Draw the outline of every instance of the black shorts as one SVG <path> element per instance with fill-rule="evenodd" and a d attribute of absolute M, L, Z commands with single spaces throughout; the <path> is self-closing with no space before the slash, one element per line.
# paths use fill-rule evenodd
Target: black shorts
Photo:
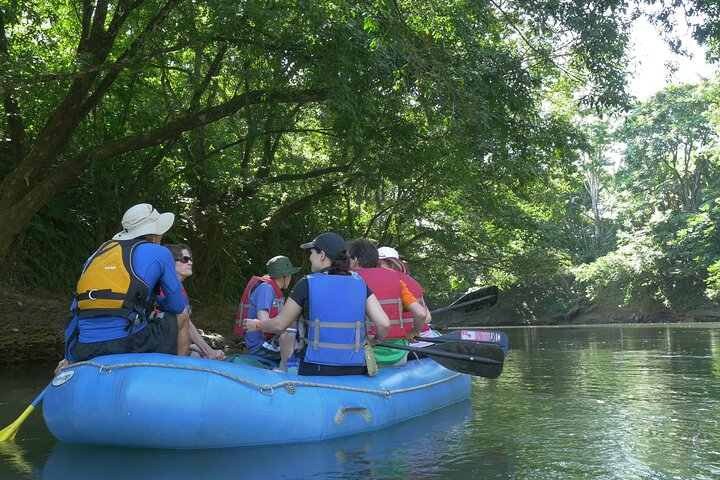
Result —
<path fill-rule="evenodd" d="M 178 354 L 178 322 L 175 314 L 166 313 L 148 321 L 148 325 L 143 329 L 131 335 L 117 339 L 91 343 L 77 343 L 72 349 L 72 354 L 78 362 L 103 355 L 129 353 L 157 353 Z"/>
<path fill-rule="evenodd" d="M 281 353 L 279 343 L 279 335 L 276 335 L 270 339 L 264 341 L 263 344 L 252 350 L 248 350 L 248 353 L 254 355 L 267 359 L 277 361 L 281 360 Z M 266 348 L 269 346 L 271 348 Z"/>
<path fill-rule="evenodd" d="M 367 375 L 368 371 L 366 366 L 338 366 L 318 364 L 304 361 L 305 350 L 296 353 L 299 359 L 298 371 L 298 375 L 307 376 L 332 376 L 355 375 Z"/>
<path fill-rule="evenodd" d="M 298 369 L 298 375 L 307 376 L 332 376 L 355 375 L 367 375 L 368 371 L 366 366 L 336 366 L 317 364 L 312 363 L 301 360 Z"/>

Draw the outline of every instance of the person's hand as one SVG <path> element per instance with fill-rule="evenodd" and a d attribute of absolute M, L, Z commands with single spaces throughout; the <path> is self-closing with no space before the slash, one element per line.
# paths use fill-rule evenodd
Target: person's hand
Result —
<path fill-rule="evenodd" d="M 368 335 L 367 338 L 367 342 L 369 346 L 374 347 L 378 345 L 383 341 L 382 339 L 378 339 L 375 335 Z"/>
<path fill-rule="evenodd" d="M 54 371 L 54 375 L 56 375 L 64 368 L 70 364 L 64 357 L 58 364 L 56 367 Z"/>
<path fill-rule="evenodd" d="M 211 350 L 207 352 L 207 358 L 215 360 L 223 360 L 225 359 L 225 355 L 223 351 L 222 350 L 210 349 Z"/>
<path fill-rule="evenodd" d="M 261 321 L 257 319 L 248 318 L 244 318 L 246 319 L 243 319 L 243 326 L 245 330 L 249 332 L 260 331 L 260 325 Z"/>
<path fill-rule="evenodd" d="M 414 329 L 409 332 L 408 331 L 407 337 L 406 337 L 409 343 L 416 343 L 420 340 L 419 339 L 421 336 L 420 332 Z"/>

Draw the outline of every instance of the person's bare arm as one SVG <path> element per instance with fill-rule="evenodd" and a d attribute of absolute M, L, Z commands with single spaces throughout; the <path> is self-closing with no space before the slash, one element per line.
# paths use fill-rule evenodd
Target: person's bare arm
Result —
<path fill-rule="evenodd" d="M 414 321 L 412 330 L 407 335 L 408 341 L 413 342 L 420 336 L 420 332 L 424 324 L 427 323 L 427 314 L 430 314 L 425 307 L 417 301 L 416 297 L 410 292 L 405 282 L 400 279 L 402 301 L 404 310 L 413 314 Z"/>
<path fill-rule="evenodd" d="M 196 345 L 200 349 L 204 356 L 210 359 L 221 360 L 225 359 L 225 353 L 221 350 L 213 349 L 205 340 L 200 333 L 194 324 L 190 320 L 189 325 L 189 332 L 191 343 Z"/>
<path fill-rule="evenodd" d="M 376 328 L 375 337 L 369 338 L 372 345 L 376 345 L 384 340 L 390 328 L 390 320 L 374 294 L 366 299 L 366 314 Z"/>
<path fill-rule="evenodd" d="M 409 342 L 417 341 L 417 338 L 420 337 L 420 332 L 424 324 L 428 322 L 426 320 L 428 312 L 427 308 L 418 302 L 415 302 L 405 308 L 413 314 L 414 321 L 413 328 L 410 332 L 408 332 L 407 338 Z"/>
<path fill-rule="evenodd" d="M 291 298 L 289 298 L 285 304 L 282 310 L 276 317 L 264 319 L 265 320 L 247 318 L 243 320 L 244 326 L 248 331 L 255 331 L 259 330 L 263 332 L 276 333 L 281 333 L 289 327 L 298 319 L 302 312 L 302 307 Z M 261 310 L 258 314 L 259 317 L 260 315 Z"/>

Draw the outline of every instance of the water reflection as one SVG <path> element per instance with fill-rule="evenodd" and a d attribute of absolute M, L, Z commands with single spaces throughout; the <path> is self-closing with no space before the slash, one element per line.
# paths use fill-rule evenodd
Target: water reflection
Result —
<path fill-rule="evenodd" d="M 503 375 L 498 380 L 474 379 L 472 400 L 370 435 L 308 444 L 235 450 L 193 451 L 162 451 L 59 446 L 49 435 L 37 413 L 22 428 L 14 449 L 0 449 L 0 479 L 150 478 L 332 478 L 553 479 L 720 479 L 720 324 L 554 328 L 529 328 L 507 329 L 511 347 Z M 14 419 L 48 381 L 44 376 L 34 383 L 23 380 L 19 389 L 0 374 L 0 386 L 8 385 L 9 393 L 0 388 L 1 414 L 9 410 L 5 425 Z"/>
<path fill-rule="evenodd" d="M 720 393 L 716 379 L 718 353 L 714 348 L 718 326 L 653 325 L 649 326 L 596 327 L 553 329 L 525 329 L 510 333 L 511 345 L 524 344 L 525 351 L 513 350 L 506 364 L 502 387 L 493 392 L 495 404 L 504 403 L 503 411 L 494 413 L 516 420 L 495 426 L 508 440 L 506 448 L 517 453 L 514 469 L 516 478 L 658 478 L 718 478 L 720 459 Z M 479 402 L 475 411 L 484 407 Z"/>
<path fill-rule="evenodd" d="M 43 480 L 76 479 L 91 479 L 166 478 L 170 479 L 235 478 L 433 478 L 442 467 L 441 459 L 461 442 L 472 416 L 471 403 L 466 401 L 388 429 L 365 435 L 314 443 L 251 448 L 183 451 L 85 447 L 58 444 L 53 450 L 40 476 Z M 281 424 L 267 427 L 282 429 Z"/>
<path fill-rule="evenodd" d="M 27 453 L 24 448 L 13 441 L 7 442 L 0 442 L 0 456 L 4 461 L 5 465 L 12 471 L 27 478 L 31 478 L 37 474 L 36 469 L 32 463 L 28 460 Z"/>

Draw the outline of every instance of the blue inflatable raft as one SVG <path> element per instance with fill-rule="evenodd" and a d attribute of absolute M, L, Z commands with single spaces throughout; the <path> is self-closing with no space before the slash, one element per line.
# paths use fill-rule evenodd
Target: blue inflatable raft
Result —
<path fill-rule="evenodd" d="M 192 449 L 252 446 L 325 440 L 381 429 L 470 398 L 470 376 L 446 369 L 431 359 L 411 360 L 405 366 L 381 368 L 377 376 L 348 376 L 328 377 L 300 376 L 269 370 L 257 362 L 235 363 L 160 354 L 124 354 L 101 357 L 71 365 L 56 376 L 47 390 L 43 403 L 45 421 L 52 434 L 61 442 L 82 445 L 101 445 L 169 449 Z"/>

